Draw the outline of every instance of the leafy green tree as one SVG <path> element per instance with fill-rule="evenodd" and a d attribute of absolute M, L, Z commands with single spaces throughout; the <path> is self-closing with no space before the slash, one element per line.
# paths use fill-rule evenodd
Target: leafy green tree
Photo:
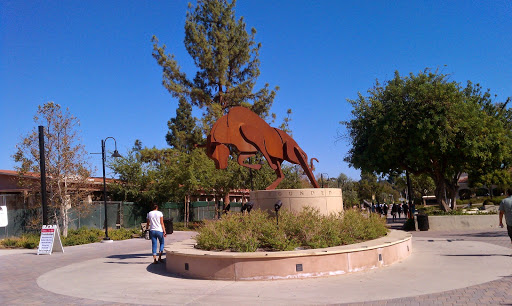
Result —
<path fill-rule="evenodd" d="M 349 208 L 354 206 L 360 204 L 358 197 L 356 182 L 351 179 L 341 172 L 337 178 L 332 180 L 328 187 L 337 187 L 342 189 L 342 194 L 344 207 Z"/>
<path fill-rule="evenodd" d="M 376 187 L 377 181 L 377 177 L 372 173 L 367 172 L 362 170 L 361 174 L 361 178 L 356 187 L 357 188 L 358 198 L 360 202 L 364 201 L 364 200 L 368 201 L 372 201 L 375 200 Z"/>
<path fill-rule="evenodd" d="M 284 177 L 283 181 L 278 185 L 278 189 L 298 189 L 303 188 L 303 183 L 306 178 L 300 166 L 287 163 L 282 165 L 282 169 Z M 271 173 L 269 183 L 270 184 L 275 178 L 275 173 L 267 164 L 266 170 Z M 267 185 L 260 189 L 264 189 Z"/>
<path fill-rule="evenodd" d="M 475 188 L 486 188 L 489 192 L 491 198 L 495 195 L 493 190 L 493 186 L 495 186 L 499 189 L 503 191 L 510 188 L 512 185 L 512 173 L 510 169 L 499 169 L 488 173 L 480 174 L 476 171 L 468 176 L 469 180 L 469 186 Z"/>
<path fill-rule="evenodd" d="M 470 82 L 463 88 L 460 84 L 450 80 L 448 75 L 427 69 L 422 72 L 403 77 L 396 72 L 394 78 L 382 85 L 378 82 L 368 93 L 367 98 L 360 93 L 356 100 L 349 100 L 353 107 L 353 119 L 345 123 L 353 145 L 346 159 L 352 166 L 367 171 L 388 174 L 402 173 L 405 169 L 414 175 L 426 174 L 434 180 L 436 198 L 442 209 L 449 210 L 450 202 L 454 208 L 458 180 L 461 174 L 471 169 L 483 169 L 487 172 L 510 164 L 512 143 L 511 130 L 508 125 L 505 105 L 493 103 L 489 91 L 482 92 L 481 87 Z"/>
<path fill-rule="evenodd" d="M 172 118 L 168 121 L 168 126 L 169 130 L 166 136 L 167 143 L 172 147 L 178 150 L 186 152 L 190 152 L 195 145 L 202 142 L 201 130 L 196 125 L 197 119 L 192 116 L 192 106 L 184 99 L 180 97 L 179 105 L 176 111 L 176 117 Z"/>
<path fill-rule="evenodd" d="M 137 202 L 142 208 L 148 208 L 152 202 L 160 203 L 172 200 L 176 185 L 173 179 L 173 173 L 169 173 L 169 165 L 176 161 L 173 154 L 173 150 L 169 149 L 159 150 L 155 148 L 150 149 L 146 148 L 142 148 L 142 143 L 138 140 L 136 140 L 134 147 L 126 154 L 119 158 L 113 160 L 108 164 L 118 178 L 115 182 L 109 185 L 109 189 L 115 199 L 120 200 Z"/>
<path fill-rule="evenodd" d="M 261 45 L 255 41 L 256 30 L 252 28 L 250 34 L 246 30 L 246 26 L 243 17 L 237 20 L 235 16 L 235 1 L 229 2 L 225 0 L 198 0 L 196 7 L 189 5 L 185 26 L 185 47 L 195 63 L 197 70 L 193 79 L 189 78 L 186 73 L 182 71 L 173 54 L 166 54 L 166 45 L 159 45 L 158 39 L 153 35 L 153 56 L 157 62 L 163 69 L 163 84 L 173 97 L 184 99 L 192 105 L 204 109 L 203 127 L 204 131 L 208 130 L 218 118 L 227 113 L 232 106 L 245 106 L 264 118 L 269 115 L 269 110 L 273 102 L 277 88 L 270 90 L 267 83 L 260 90 L 254 91 L 257 79 L 260 74 L 259 52 Z"/>
<path fill-rule="evenodd" d="M 415 203 L 422 203 L 422 197 L 434 194 L 435 188 L 435 184 L 432 178 L 426 174 L 416 175 L 410 175 L 412 194 L 413 192 L 412 198 Z M 396 178 L 396 187 L 401 191 L 406 192 L 407 188 L 407 183 L 405 174 L 400 176 Z"/>

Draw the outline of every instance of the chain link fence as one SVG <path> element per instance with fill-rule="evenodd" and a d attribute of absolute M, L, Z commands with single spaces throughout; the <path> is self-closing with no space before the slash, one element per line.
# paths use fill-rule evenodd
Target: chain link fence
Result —
<path fill-rule="evenodd" d="M 146 206 L 131 202 L 113 201 L 107 201 L 107 223 L 109 228 L 139 228 L 141 223 L 145 223 L 148 210 Z M 10 201 L 16 201 L 16 199 L 0 195 L 0 205 L 4 205 L 8 207 L 8 227 L 0 227 L 0 239 L 16 236 L 20 236 L 24 233 L 35 231 L 39 229 L 30 229 L 29 222 L 35 218 L 41 217 L 41 209 L 10 209 L 10 207 L 20 207 L 13 205 L 9 205 Z M 88 205 L 81 205 L 82 209 L 72 208 L 68 211 L 69 219 L 69 229 L 76 229 L 84 227 L 104 229 L 105 206 L 103 201 L 94 201 Z M 189 202 L 189 222 L 215 219 L 217 212 L 222 212 L 223 206 L 223 202 L 205 201 Z M 174 222 L 183 222 L 185 219 L 185 203 L 168 202 L 160 205 L 160 209 L 164 215 L 164 219 L 168 219 L 172 218 Z M 230 205 L 230 212 L 241 212 L 241 203 L 233 202 Z"/>

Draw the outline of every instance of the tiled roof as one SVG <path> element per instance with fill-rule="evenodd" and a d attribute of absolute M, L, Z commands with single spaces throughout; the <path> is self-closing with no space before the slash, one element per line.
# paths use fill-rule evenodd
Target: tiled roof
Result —
<path fill-rule="evenodd" d="M 20 174 L 17 171 L 13 170 L 0 170 L 0 175 L 17 176 Z M 93 184 L 102 184 L 103 182 L 103 178 L 101 177 L 88 177 L 87 181 Z M 39 173 L 30 172 L 26 172 L 24 176 L 30 177 L 39 178 Z M 115 182 L 117 180 L 110 178 L 106 178 L 106 182 L 109 183 Z"/>
<path fill-rule="evenodd" d="M 0 170 L 0 175 L 18 176 L 18 172 L 14 170 Z M 39 175 L 38 173 L 28 172 L 23 176 L 34 177 L 39 177 Z"/>

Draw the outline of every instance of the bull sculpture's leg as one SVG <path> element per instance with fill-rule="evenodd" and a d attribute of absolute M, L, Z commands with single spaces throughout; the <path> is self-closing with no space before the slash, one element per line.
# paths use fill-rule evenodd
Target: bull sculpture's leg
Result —
<path fill-rule="evenodd" d="M 273 160 L 272 162 L 276 164 L 274 165 L 278 167 L 275 170 L 276 176 L 277 174 L 277 179 L 270 185 L 265 189 L 268 190 L 274 190 L 279 184 L 283 179 L 284 177 L 281 167 L 281 161 L 277 160 Z M 270 162 L 269 163 L 270 165 Z"/>
<path fill-rule="evenodd" d="M 255 155 L 254 153 L 240 153 L 238 157 L 238 161 L 239 165 L 252 169 L 258 170 L 261 168 L 261 164 L 245 164 L 244 161 L 249 158 Z"/>
<path fill-rule="evenodd" d="M 253 145 L 257 150 L 263 154 L 269 165 L 273 170 L 277 170 L 275 163 L 271 161 L 270 157 L 265 146 L 265 141 L 264 136 L 261 131 L 253 127 L 246 125 L 241 125 L 240 130 L 241 134 L 247 142 Z"/>

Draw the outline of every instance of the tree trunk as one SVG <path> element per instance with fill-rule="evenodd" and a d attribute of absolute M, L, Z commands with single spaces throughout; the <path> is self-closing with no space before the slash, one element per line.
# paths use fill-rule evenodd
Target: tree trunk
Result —
<path fill-rule="evenodd" d="M 223 202 L 224 202 L 223 205 L 223 211 L 225 210 L 227 206 L 230 202 L 230 200 L 229 193 L 228 193 L 224 195 Z"/>
<path fill-rule="evenodd" d="M 68 211 L 71 205 L 70 201 L 70 197 L 68 194 L 67 184 L 67 180 L 65 178 L 64 181 L 64 185 L 63 183 L 64 191 L 62 189 L 60 179 L 58 182 L 59 197 L 60 207 L 60 215 L 62 227 L 62 235 L 63 237 L 67 237 L 68 233 L 68 226 L 69 220 Z"/>
<path fill-rule="evenodd" d="M 435 194 L 437 202 L 440 206 L 440 208 L 444 211 L 449 211 L 450 209 L 447 202 L 446 201 L 446 185 L 444 179 L 439 179 L 441 180 L 435 181 L 436 185 Z"/>
<path fill-rule="evenodd" d="M 68 234 L 69 220 L 68 212 L 70 207 L 70 201 L 68 196 L 65 196 L 63 202 L 60 207 L 61 218 L 62 226 L 62 236 L 66 238 Z"/>
<path fill-rule="evenodd" d="M 452 210 L 454 210 L 457 208 L 456 203 L 456 197 L 457 191 L 459 186 L 457 185 L 446 186 L 448 198 L 452 206 Z"/>

